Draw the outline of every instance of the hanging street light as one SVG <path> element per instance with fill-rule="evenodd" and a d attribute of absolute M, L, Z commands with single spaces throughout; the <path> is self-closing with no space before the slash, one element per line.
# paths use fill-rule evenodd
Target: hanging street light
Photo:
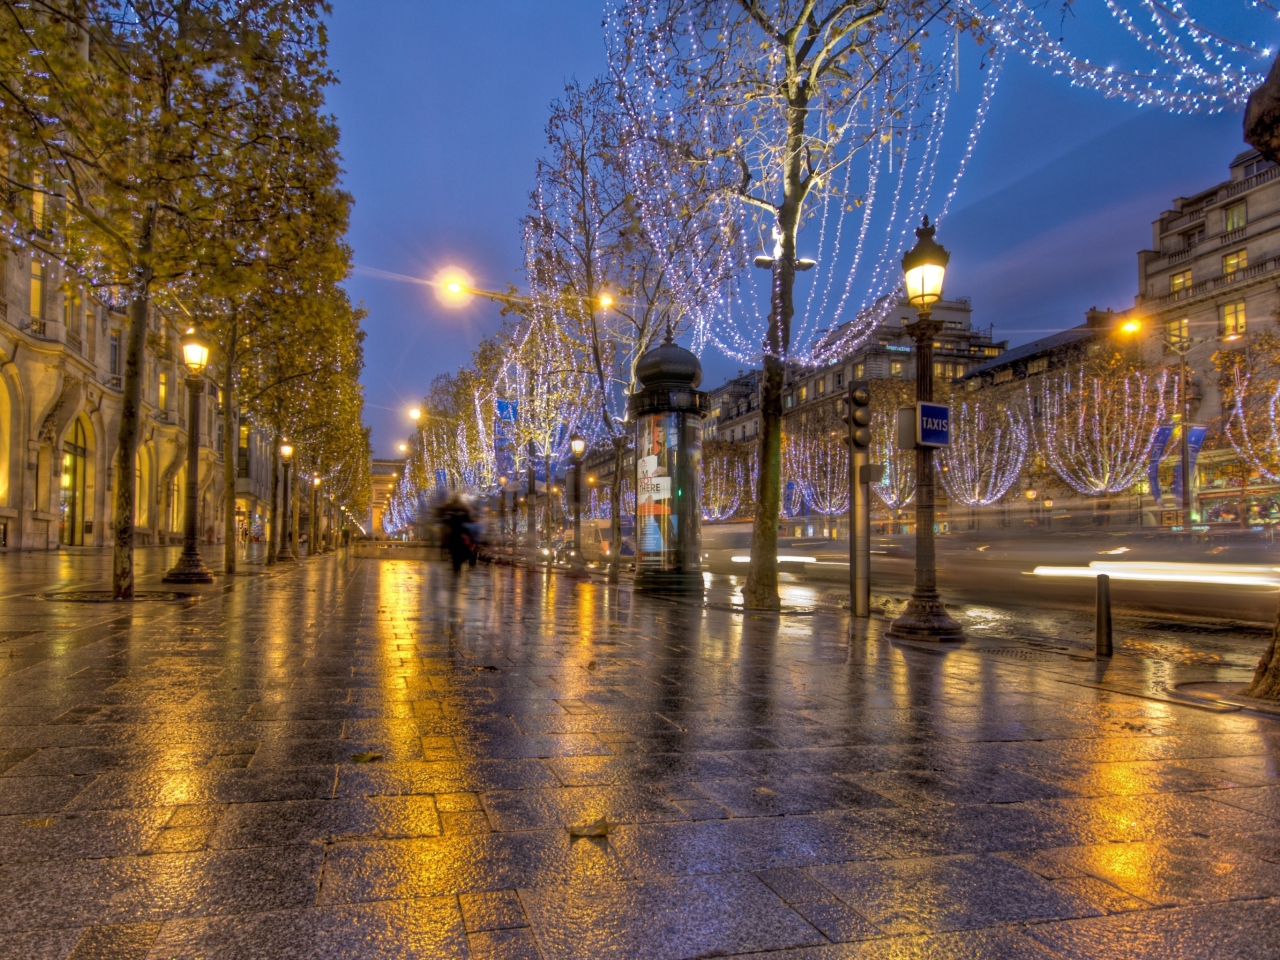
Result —
<path fill-rule="evenodd" d="M 183 549 L 177 563 L 163 578 L 164 582 L 177 583 L 214 583 L 213 574 L 203 562 L 198 549 L 198 489 L 201 398 L 204 383 L 203 375 L 208 365 L 211 345 L 193 328 L 189 328 L 180 342 L 183 361 L 188 373 L 186 384 L 189 404 L 188 417 L 188 443 L 185 490 L 184 531 Z"/>
<path fill-rule="evenodd" d="M 915 343 L 917 404 L 915 412 L 916 490 L 916 552 L 914 589 L 903 614 L 894 619 L 886 633 L 886 638 L 898 640 L 957 641 L 965 639 L 960 625 L 949 616 L 939 598 L 937 587 L 935 532 L 935 484 L 933 466 L 933 445 L 944 445 L 949 439 L 949 415 L 933 408 L 933 342 L 943 323 L 932 317 L 931 306 L 941 299 L 949 254 L 934 238 L 935 230 L 925 215 L 921 228 L 916 229 L 917 243 L 902 259 L 907 301 L 918 310 L 918 320 L 906 326 Z M 930 409 L 930 437 L 923 436 L 926 404 Z M 944 415 L 943 437 L 935 436 L 939 412 Z"/>

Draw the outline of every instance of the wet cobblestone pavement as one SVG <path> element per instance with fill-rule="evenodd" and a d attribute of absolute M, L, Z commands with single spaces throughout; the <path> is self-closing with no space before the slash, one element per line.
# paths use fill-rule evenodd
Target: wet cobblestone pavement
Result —
<path fill-rule="evenodd" d="M 1106 666 L 1084 658 L 1078 642 L 1016 644 L 1004 626 L 953 651 L 886 643 L 879 618 L 849 634 L 848 616 L 818 604 L 802 615 L 742 615 L 714 598 L 706 606 L 636 597 L 626 588 L 503 567 L 465 572 L 458 585 L 440 564 L 319 558 L 270 575 L 237 577 L 177 603 L 83 604 L 31 599 L 31 594 L 91 585 L 97 560 L 37 561 L 6 557 L 0 612 L 0 958 L 522 958 L 612 960 L 754 955 L 811 959 L 1274 958 L 1280 950 L 1280 725 L 1268 717 L 1185 701 L 1172 688 L 1181 679 L 1238 677 L 1261 643 L 1251 635 L 1221 660 L 1140 657 L 1141 645 Z M 1027 636 L 1052 638 L 1053 614 L 1039 614 Z"/>

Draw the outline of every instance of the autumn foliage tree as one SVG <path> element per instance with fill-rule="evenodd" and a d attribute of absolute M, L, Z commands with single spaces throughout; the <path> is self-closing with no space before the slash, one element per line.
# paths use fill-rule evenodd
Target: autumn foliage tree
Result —
<path fill-rule="evenodd" d="M 3 201 L 15 226 L 10 239 L 63 261 L 67 269 L 129 310 L 122 409 L 114 470 L 114 595 L 132 597 L 136 453 L 139 434 L 145 340 L 154 301 L 181 302 L 205 267 L 215 269 L 228 261 L 226 219 L 252 219 L 252 205 L 242 204 L 245 172 L 262 169 L 256 156 L 287 142 L 291 131 L 312 121 L 306 93 L 327 82 L 323 61 L 322 0 L 222 2 L 215 0 L 6 0 L 0 6 L 0 122 L 9 152 Z M 56 210 L 56 224 L 36 223 L 36 213 Z"/>

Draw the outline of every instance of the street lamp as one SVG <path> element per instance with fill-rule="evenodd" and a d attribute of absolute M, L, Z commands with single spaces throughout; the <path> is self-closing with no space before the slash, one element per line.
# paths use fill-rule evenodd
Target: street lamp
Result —
<path fill-rule="evenodd" d="M 314 556 L 317 552 L 317 545 L 319 537 L 318 499 L 318 491 L 321 484 L 321 477 L 316 473 L 313 478 L 311 504 L 309 515 L 309 547 L 308 556 Z"/>
<path fill-rule="evenodd" d="M 582 460 L 586 447 L 586 440 L 580 434 L 574 433 L 570 438 L 570 448 L 572 453 L 574 474 L 573 493 L 573 551 L 571 559 L 571 570 L 581 570 L 585 568 L 581 544 L 581 482 Z"/>
<path fill-rule="evenodd" d="M 935 492 L 932 447 L 921 445 L 917 436 L 916 453 L 916 543 L 915 586 L 903 614 L 894 620 L 886 633 L 887 638 L 938 641 L 964 640 L 961 628 L 947 613 L 938 596 L 934 526 L 935 518 Z M 934 238 L 935 228 L 925 216 L 921 227 L 916 230 L 917 244 L 902 259 L 906 299 L 918 310 L 918 320 L 906 327 L 916 345 L 916 394 L 918 403 L 930 403 L 933 399 L 933 342 L 943 324 L 932 317 L 931 306 L 940 300 L 949 254 Z"/>
<path fill-rule="evenodd" d="M 405 454 L 408 450 L 408 446 L 404 443 L 400 443 L 398 446 L 398 451 Z"/>
<path fill-rule="evenodd" d="M 414 421 L 418 421 L 421 416 L 421 410 L 417 407 L 409 409 L 408 414 L 409 418 Z"/>
<path fill-rule="evenodd" d="M 1206 337 L 1191 337 L 1188 330 L 1175 337 L 1162 335 L 1158 338 L 1163 348 L 1179 356 L 1179 389 L 1181 400 L 1180 461 L 1180 474 L 1182 493 L 1181 519 L 1185 532 L 1190 532 L 1190 528 L 1196 519 L 1194 476 L 1191 469 L 1190 444 L 1190 389 L 1187 356 L 1193 347 L 1201 344 L 1215 342 L 1230 342 L 1240 339 L 1239 333 L 1222 334 Z M 1143 327 L 1141 321 L 1132 317 L 1120 326 L 1120 332 L 1129 335 L 1139 333 Z M 1245 499 L 1242 494 L 1241 511 L 1245 510 Z"/>
<path fill-rule="evenodd" d="M 291 526 L 290 517 L 290 471 L 293 448 L 286 439 L 279 448 L 280 455 L 283 463 L 284 471 L 283 516 L 281 527 L 281 548 L 277 555 L 277 561 L 294 561 L 296 558 L 291 550 L 290 539 Z"/>
<path fill-rule="evenodd" d="M 201 409 L 200 400 L 203 389 L 203 374 L 208 364 L 210 345 L 194 328 L 189 328 L 181 341 L 182 356 L 189 375 L 186 382 L 189 401 L 187 467 L 185 490 L 184 543 L 178 563 L 163 577 L 164 582 L 179 583 L 212 583 L 215 579 L 198 552 L 198 496 L 199 444 Z"/>
<path fill-rule="evenodd" d="M 536 447 L 534 440 L 529 440 L 526 445 L 527 480 L 526 505 L 526 546 L 529 565 L 535 562 L 537 557 L 536 540 L 536 471 L 534 458 Z"/>

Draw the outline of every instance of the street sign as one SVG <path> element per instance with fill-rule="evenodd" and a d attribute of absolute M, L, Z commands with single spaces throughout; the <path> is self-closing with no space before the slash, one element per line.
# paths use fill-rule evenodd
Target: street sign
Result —
<path fill-rule="evenodd" d="M 949 445 L 950 428 L 949 409 L 947 405 L 920 401 L 916 406 L 916 439 L 919 446 L 934 447 L 943 447 Z"/>

